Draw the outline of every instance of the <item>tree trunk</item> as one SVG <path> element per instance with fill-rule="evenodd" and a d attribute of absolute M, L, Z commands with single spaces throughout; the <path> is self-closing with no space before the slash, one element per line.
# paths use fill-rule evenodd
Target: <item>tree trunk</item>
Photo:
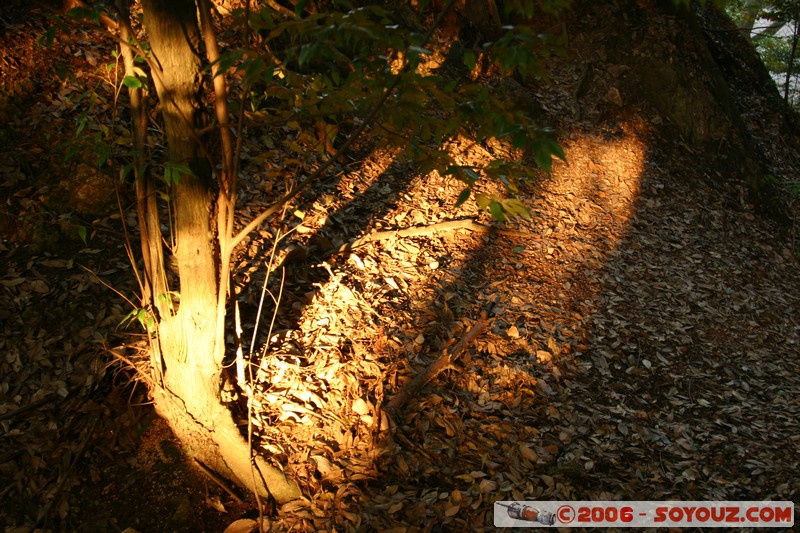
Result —
<path fill-rule="evenodd" d="M 201 115 L 202 62 L 198 52 L 200 44 L 196 7 L 193 0 L 143 0 L 144 24 L 148 34 L 155 64 L 153 74 L 166 130 L 168 164 L 191 169 L 192 173 L 183 173 L 172 187 L 171 201 L 174 207 L 175 251 L 180 276 L 179 303 L 175 314 L 167 307 L 161 308 L 155 350 L 163 359 L 163 386 L 154 392 L 155 408 L 167 420 L 187 451 L 196 459 L 225 476 L 265 496 L 269 493 L 281 503 L 300 497 L 297 486 L 286 480 L 281 471 L 257 461 L 260 473 L 251 468 L 251 452 L 235 424 L 230 412 L 220 399 L 225 338 L 217 338 L 216 327 L 219 291 L 218 280 L 220 256 L 212 226 L 212 206 L 211 171 L 196 133 L 199 128 Z M 150 239 L 149 257 L 156 257 L 160 250 L 154 250 Z"/>

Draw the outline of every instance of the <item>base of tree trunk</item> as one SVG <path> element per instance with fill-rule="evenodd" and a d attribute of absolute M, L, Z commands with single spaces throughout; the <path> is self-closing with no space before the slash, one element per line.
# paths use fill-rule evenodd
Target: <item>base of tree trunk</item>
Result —
<path fill-rule="evenodd" d="M 300 488 L 279 469 L 266 463 L 257 453 L 251 462 L 251 450 L 236 426 L 229 410 L 221 403 L 211 406 L 212 412 L 210 418 L 213 422 L 213 428 L 206 427 L 192 417 L 187 411 L 182 401 L 164 389 L 154 390 L 154 403 L 157 413 L 166 420 L 189 456 L 201 462 L 207 467 L 227 479 L 233 480 L 244 488 L 257 493 L 262 497 L 271 497 L 280 504 L 301 498 Z"/>

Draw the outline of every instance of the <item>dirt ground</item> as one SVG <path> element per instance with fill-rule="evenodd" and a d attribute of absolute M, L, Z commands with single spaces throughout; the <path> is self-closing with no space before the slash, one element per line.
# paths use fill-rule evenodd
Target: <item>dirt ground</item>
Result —
<path fill-rule="evenodd" d="M 306 499 L 280 509 L 268 504 L 263 513 L 274 531 L 492 531 L 494 500 L 797 500 L 800 399 L 800 270 L 794 232 L 757 213 L 739 182 L 725 179 L 725 169 L 708 165 L 679 136 L 665 136 L 658 113 L 647 107 L 619 106 L 603 83 L 590 87 L 580 113 L 567 106 L 582 69 L 568 58 L 552 63 L 552 85 L 536 97 L 553 119 L 567 158 L 533 179 L 520 194 L 533 216 L 499 225 L 469 203 L 453 208 L 460 186 L 438 175 L 419 176 L 392 153 L 375 153 L 349 160 L 337 177 L 296 203 L 292 216 L 267 224 L 238 253 L 236 287 L 246 339 L 253 335 L 273 237 L 292 230 L 282 244 L 285 272 L 273 268 L 266 287 L 284 294 L 271 335 L 266 330 L 274 305 L 263 308 L 252 357 L 251 412 L 236 411 L 264 454 L 279 458 L 300 482 Z M 135 356 L 142 339 L 118 325 L 131 309 L 123 297 L 134 293 L 121 224 L 107 176 L 65 159 L 82 107 L 79 86 L 103 82 L 92 68 L 106 60 L 88 32 L 59 37 L 53 54 L 34 45 L 47 27 L 46 12 L 33 5 L 22 23 L 18 11 L 0 11 L 3 74 L 0 236 L 0 323 L 0 524 L 8 531 L 222 531 L 237 519 L 259 516 L 253 501 L 234 488 L 237 499 L 187 461 L 166 426 L 147 405 L 146 389 L 110 352 Z M 386 403 L 411 380 L 478 325 L 486 330 L 412 400 L 390 412 Z M 263 163 L 244 165 L 239 213 L 246 221 L 271 201 L 271 175 Z M 465 163 L 484 161 L 503 148 L 459 138 L 451 146 Z M 345 253 L 324 252 L 366 234 L 381 237 Z M 785 172 L 796 172 L 797 155 L 786 150 L 780 163 Z M 415 227 L 411 235 L 389 233 Z M 260 150 L 255 139 L 244 150 Z M 257 354 L 269 339 L 267 356 Z"/>

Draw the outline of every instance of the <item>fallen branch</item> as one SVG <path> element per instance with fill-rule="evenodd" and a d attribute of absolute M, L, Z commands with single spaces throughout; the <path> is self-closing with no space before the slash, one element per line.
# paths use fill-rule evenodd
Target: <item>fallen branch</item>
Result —
<path fill-rule="evenodd" d="M 68 481 L 71 481 L 70 475 L 78 463 L 82 461 L 83 454 L 84 454 L 97 426 L 99 419 L 95 418 L 94 420 L 87 420 L 84 426 L 85 432 L 82 441 L 72 457 L 72 459 L 61 474 L 55 488 L 49 493 L 51 497 L 47 502 L 40 510 L 36 521 L 34 525 L 34 529 L 36 528 L 46 520 L 53 506 L 59 499 Z"/>
<path fill-rule="evenodd" d="M 13 410 L 0 414 L 0 420 L 12 419 L 28 411 L 36 409 L 40 406 L 57 399 L 58 395 L 55 393 L 49 393 L 44 396 L 28 404 Z"/>
<path fill-rule="evenodd" d="M 391 230 L 374 232 L 343 245 L 331 253 L 331 255 L 345 253 L 371 242 L 375 242 L 395 238 L 401 238 L 434 234 L 438 232 L 462 229 L 470 231 L 486 233 L 490 232 L 502 235 L 530 238 L 530 233 L 522 231 L 499 228 L 479 223 L 471 219 L 458 219 L 422 226 L 417 226 L 399 230 Z"/>
<path fill-rule="evenodd" d="M 387 406 L 387 410 L 396 412 L 411 398 L 416 396 L 424 386 L 445 370 L 452 367 L 452 364 L 457 360 L 460 355 L 487 327 L 487 319 L 485 313 L 450 351 L 447 350 L 421 373 L 406 383 L 403 387 L 389 402 Z"/>

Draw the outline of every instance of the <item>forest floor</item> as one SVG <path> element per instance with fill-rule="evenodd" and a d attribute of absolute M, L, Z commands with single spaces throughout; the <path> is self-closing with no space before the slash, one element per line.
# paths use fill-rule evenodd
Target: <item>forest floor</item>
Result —
<path fill-rule="evenodd" d="M 469 205 L 453 208 L 460 186 L 440 176 L 420 176 L 389 153 L 372 153 L 341 166 L 341 173 L 292 206 L 292 212 L 246 241 L 236 259 L 236 289 L 248 346 L 267 269 L 270 293 L 283 293 L 266 357 L 252 356 L 255 371 L 247 388 L 255 409 L 236 412 L 255 432 L 257 446 L 280 459 L 300 482 L 307 499 L 280 509 L 268 506 L 264 514 L 275 531 L 358 530 L 403 531 L 492 530 L 495 500 L 798 500 L 800 460 L 800 267 L 793 232 L 756 213 L 738 184 L 675 136 L 664 135 L 657 113 L 645 107 L 617 106 L 604 85 L 591 88 L 577 117 L 567 105 L 581 68 L 567 60 L 551 64 L 552 83 L 535 96 L 555 122 L 566 157 L 520 193 L 533 216 L 499 225 Z M 95 68 L 109 59 L 87 31 L 59 37 L 53 62 L 34 42 L 45 31 L 44 19 L 32 17 L 21 25 L 4 18 L 2 111 L 0 263 L 0 523 L 7 532 L 50 531 L 222 531 L 237 518 L 258 516 L 252 501 L 239 502 L 185 460 L 164 422 L 146 405 L 146 389 L 111 353 L 135 356 L 136 334 L 118 327 L 131 308 L 109 286 L 130 297 L 134 292 L 119 215 L 106 193 L 114 181 L 85 164 L 63 161 L 83 109 L 82 86 L 108 97 L 92 103 L 93 115 L 112 112 L 113 97 Z M 240 217 L 248 221 L 276 196 L 268 162 L 252 160 L 243 170 Z M 414 398 L 390 412 L 390 398 L 477 325 L 486 329 Z M 460 139 L 451 146 L 465 163 L 485 161 L 496 147 Z M 275 305 L 265 306 L 252 350 L 260 352 Z M 365 235 L 382 237 L 340 255 L 322 252 Z M 285 236 L 278 254 L 286 270 L 269 266 L 270 250 L 277 234 Z M 786 149 L 784 168 L 796 172 L 797 155 Z M 245 144 L 245 157 L 264 149 L 254 140 Z M 411 235 L 379 233 L 414 227 Z M 89 124 L 83 138 L 100 130 Z"/>

